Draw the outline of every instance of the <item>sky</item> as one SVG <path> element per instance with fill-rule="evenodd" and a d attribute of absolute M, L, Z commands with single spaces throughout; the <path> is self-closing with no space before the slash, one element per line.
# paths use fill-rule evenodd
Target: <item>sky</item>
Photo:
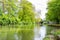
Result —
<path fill-rule="evenodd" d="M 43 20 L 45 17 L 45 13 L 47 12 L 46 7 L 47 9 L 47 4 L 48 0 L 27 0 L 29 1 L 34 5 L 36 10 L 41 10 L 41 15 L 40 16 Z"/>

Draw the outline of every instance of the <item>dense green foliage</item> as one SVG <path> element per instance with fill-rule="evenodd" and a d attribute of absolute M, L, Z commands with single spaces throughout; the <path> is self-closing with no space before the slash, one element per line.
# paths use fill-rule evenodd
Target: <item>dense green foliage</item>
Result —
<path fill-rule="evenodd" d="M 23 22 L 34 22 L 34 10 L 33 7 L 31 3 L 25 0 L 26 1 L 22 0 L 22 1 L 20 5 L 21 5 L 22 9 L 21 9 L 21 12 L 19 11 L 19 18 L 21 18 L 21 21 L 23 21 Z M 21 14 L 20 14 L 21 13 Z"/>
<path fill-rule="evenodd" d="M 34 15 L 34 11 L 33 6 L 31 3 L 26 0 L 21 0 L 21 2 L 20 2 L 17 0 L 1 0 L 0 3 L 1 3 L 0 8 L 0 25 L 15 24 L 20 24 L 21 22 L 24 23 L 22 22 L 27 23 L 32 23 L 36 20 L 33 19 L 35 19 Z"/>
<path fill-rule="evenodd" d="M 48 13 L 46 14 L 46 18 L 49 22 L 50 21 L 58 23 L 60 22 L 60 0 L 51 0 L 50 2 L 49 0 L 48 7 Z"/>

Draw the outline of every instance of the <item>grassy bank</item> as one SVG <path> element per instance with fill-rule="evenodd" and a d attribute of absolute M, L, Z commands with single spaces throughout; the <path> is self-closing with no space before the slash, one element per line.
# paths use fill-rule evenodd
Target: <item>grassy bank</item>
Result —
<path fill-rule="evenodd" d="M 49 25 L 51 26 L 47 27 L 47 33 L 45 38 L 43 39 L 46 40 L 58 40 L 59 39 L 60 40 L 60 27 L 54 26 Z"/>
<path fill-rule="evenodd" d="M 48 26 L 60 27 L 60 24 L 48 24 Z"/>

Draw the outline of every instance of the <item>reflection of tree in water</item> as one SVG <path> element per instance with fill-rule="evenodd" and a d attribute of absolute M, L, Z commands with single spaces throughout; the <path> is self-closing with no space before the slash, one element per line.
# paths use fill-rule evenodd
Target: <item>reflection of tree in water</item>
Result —
<path fill-rule="evenodd" d="M 22 30 L 22 34 L 21 37 L 22 35 L 22 40 L 33 40 L 33 31 L 31 30 Z"/>
<path fill-rule="evenodd" d="M 23 27 L 27 27 L 27 28 L 22 28 L 21 31 L 18 31 L 18 36 L 19 40 L 34 40 L 34 34 L 33 29 L 34 28 L 30 28 L 32 27 L 34 26 L 25 26 Z M 28 27 L 30 27 L 29 29 Z"/>
<path fill-rule="evenodd" d="M 9 26 L 7 26 L 7 28 L 4 28 L 0 29 L 1 30 L 0 33 L 0 40 L 33 40 L 34 38 L 34 31 L 33 33 L 34 26 L 32 25 L 26 25 L 24 26 L 18 26 L 14 27 L 13 25 L 13 27 Z M 3 27 L 5 27 L 4 25 Z M 10 28 L 8 28 L 8 27 L 9 27 Z"/>

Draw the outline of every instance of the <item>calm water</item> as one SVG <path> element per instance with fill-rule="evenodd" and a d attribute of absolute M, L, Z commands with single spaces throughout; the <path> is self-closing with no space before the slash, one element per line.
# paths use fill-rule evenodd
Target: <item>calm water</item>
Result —
<path fill-rule="evenodd" d="M 35 28 L 35 39 L 33 40 L 43 40 L 44 36 L 45 38 L 46 32 L 46 26 L 40 26 L 39 28 Z"/>
<path fill-rule="evenodd" d="M 47 35 L 45 34 L 49 34 L 51 30 L 54 30 L 59 28 L 51 27 L 50 28 L 44 25 L 43 26 L 39 26 L 29 25 L 21 26 L 17 25 L 19 26 L 2 26 L 0 29 L 0 40 L 43 40 L 43 38 Z"/>
<path fill-rule="evenodd" d="M 43 25 L 39 27 L 35 27 L 35 39 L 33 40 L 43 40 L 46 36 L 51 34 L 52 32 L 52 34 L 56 31 L 54 30 L 59 30 L 60 28 L 60 27 L 56 27 L 52 26 Z"/>

